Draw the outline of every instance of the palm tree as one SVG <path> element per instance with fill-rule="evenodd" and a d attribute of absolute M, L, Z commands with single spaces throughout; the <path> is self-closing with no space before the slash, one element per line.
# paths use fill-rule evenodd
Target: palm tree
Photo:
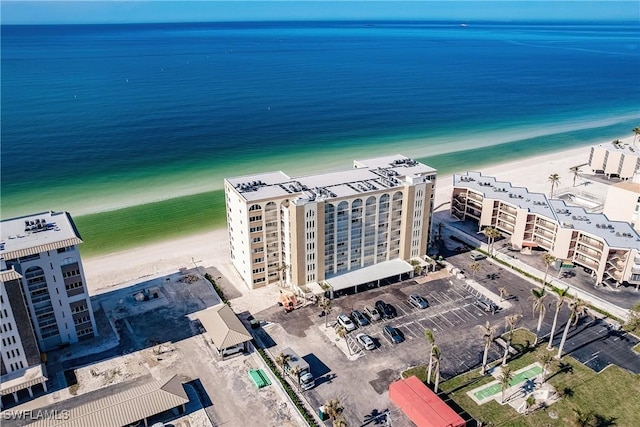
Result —
<path fill-rule="evenodd" d="M 507 361 L 508 353 L 513 337 L 514 329 L 519 320 L 523 317 L 521 316 L 523 315 L 516 314 L 512 315 L 505 316 L 505 326 L 510 329 L 507 336 L 507 340 L 503 357 L 502 365 L 506 367 Z"/>
<path fill-rule="evenodd" d="M 502 302 L 503 301 L 505 297 L 509 295 L 508 290 L 507 291 L 506 287 L 501 287 L 499 288 L 498 289 L 500 298 L 500 302 Z"/>
<path fill-rule="evenodd" d="M 342 325 L 338 326 L 336 330 L 336 334 L 342 339 L 344 339 L 349 353 L 349 355 L 351 355 L 351 351 L 349 345 L 347 341 L 347 337 L 348 333 L 346 329 Z"/>
<path fill-rule="evenodd" d="M 299 377 L 300 371 L 300 366 L 298 365 L 294 365 L 289 372 L 289 374 L 295 381 L 298 390 L 300 390 L 300 381 Z"/>
<path fill-rule="evenodd" d="M 332 310 L 332 301 L 328 298 L 324 297 L 320 300 L 319 305 L 325 314 L 324 313 L 325 319 L 325 328 L 327 328 L 328 319 L 330 314 Z"/>
<path fill-rule="evenodd" d="M 281 352 L 277 355 L 275 360 L 276 364 L 281 367 L 280 368 L 284 374 L 284 366 L 287 364 L 291 357 L 289 354 L 285 354 Z"/>
<path fill-rule="evenodd" d="M 546 312 L 545 302 L 546 296 L 546 292 L 544 287 L 541 289 L 532 289 L 532 294 L 529 298 L 533 303 L 533 314 L 535 317 L 535 313 L 538 312 L 538 321 L 536 331 L 536 335 L 534 343 L 534 347 L 536 346 L 539 338 L 539 334 L 544 316 Z"/>
<path fill-rule="evenodd" d="M 577 324 L 579 320 L 579 318 L 587 313 L 587 304 L 583 301 L 578 298 L 574 298 L 569 301 L 568 306 L 570 310 L 570 316 L 566 324 L 559 347 L 558 353 L 556 357 L 558 359 L 560 359 L 562 355 L 562 352 L 570 327 Z"/>
<path fill-rule="evenodd" d="M 552 343 L 557 323 L 557 318 L 560 310 L 568 298 L 568 293 L 569 289 L 568 287 L 563 290 L 555 288 L 552 289 L 558 294 L 558 299 L 556 302 L 556 309 L 549 338 L 549 342 L 547 348 L 550 351 L 553 347 Z"/>
<path fill-rule="evenodd" d="M 546 383 L 547 378 L 547 374 L 548 368 L 552 361 L 553 361 L 553 358 L 549 353 L 545 352 L 540 354 L 538 361 L 541 363 L 543 371 L 542 372 L 542 384 Z"/>
<path fill-rule="evenodd" d="M 550 198 L 554 198 L 553 197 L 554 188 L 558 186 L 560 183 L 560 176 L 556 173 L 552 174 L 548 177 L 548 182 L 552 183 L 551 184 L 551 189 Z"/>
<path fill-rule="evenodd" d="M 502 394 L 501 397 L 501 403 L 504 403 L 505 399 L 505 393 L 510 384 L 510 382 L 513 378 L 513 374 L 510 367 L 506 366 L 502 368 L 502 371 L 498 379 L 501 385 Z"/>
<path fill-rule="evenodd" d="M 574 416 L 573 425 L 577 427 L 588 427 L 593 425 L 592 423 L 594 416 L 594 411 L 583 412 L 577 408 L 573 408 Z"/>
<path fill-rule="evenodd" d="M 491 326 L 489 321 L 487 321 L 483 329 L 482 328 L 484 342 L 485 342 L 482 365 L 481 370 L 481 375 L 485 375 L 486 364 L 487 366 L 488 351 L 493 340 L 495 332 L 495 326 Z"/>
<path fill-rule="evenodd" d="M 526 403 L 525 414 L 530 412 L 532 407 L 536 404 L 536 400 L 535 397 L 531 394 L 526 398 L 525 403 Z"/>
<path fill-rule="evenodd" d="M 435 372 L 435 377 L 434 392 L 437 393 L 438 391 L 440 376 L 440 364 L 441 352 L 438 346 L 434 344 L 431 349 L 431 356 L 433 360 L 433 369 Z"/>
<path fill-rule="evenodd" d="M 487 227 L 483 230 L 483 234 L 487 237 L 488 241 L 488 251 L 490 256 L 493 256 L 493 250 L 492 252 L 494 242 L 496 238 L 501 236 L 500 232 L 496 229 L 492 227 Z"/>
<path fill-rule="evenodd" d="M 470 265 L 470 269 L 472 272 L 472 279 L 476 280 L 475 279 L 475 275 L 480 269 L 480 264 L 477 262 L 475 262 Z"/>
<path fill-rule="evenodd" d="M 639 136 L 640 136 L 640 127 L 636 127 L 631 131 L 633 131 L 635 135 L 634 138 L 634 145 L 635 145 L 637 141 Z"/>
<path fill-rule="evenodd" d="M 427 341 L 431 348 L 427 376 L 427 383 L 431 383 L 431 376 L 433 364 L 433 357 L 434 357 L 432 349 L 435 344 L 435 337 L 432 330 L 427 328 L 424 333 L 425 333 L 425 337 Z"/>
<path fill-rule="evenodd" d="M 570 172 L 572 173 L 573 177 L 573 187 L 575 187 L 577 178 L 580 177 L 581 170 L 580 167 L 576 166 L 570 168 Z"/>
<path fill-rule="evenodd" d="M 284 274 L 289 267 L 287 264 L 283 263 L 278 267 L 279 276 L 280 280 L 280 285 L 281 287 L 284 286 Z"/>
<path fill-rule="evenodd" d="M 324 413 L 326 414 L 333 420 L 340 417 L 344 409 L 340 402 L 337 398 L 335 398 L 328 401 L 324 404 Z"/>
<path fill-rule="evenodd" d="M 549 267 L 555 262 L 556 258 L 551 254 L 547 252 L 542 257 L 542 259 L 545 265 L 545 273 L 543 281 L 543 290 L 546 285 L 546 282 L 548 274 Z"/>
<path fill-rule="evenodd" d="M 344 416 L 340 415 L 333 420 L 333 427 L 348 427 L 348 424 Z"/>

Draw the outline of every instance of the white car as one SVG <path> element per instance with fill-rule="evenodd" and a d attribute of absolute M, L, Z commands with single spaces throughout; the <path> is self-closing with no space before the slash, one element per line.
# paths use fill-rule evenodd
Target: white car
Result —
<path fill-rule="evenodd" d="M 344 314 L 340 314 L 337 318 L 337 320 L 338 324 L 345 328 L 346 332 L 350 332 L 356 329 L 356 326 L 349 317 Z"/>
<path fill-rule="evenodd" d="M 367 350 L 374 350 L 376 347 L 374 342 L 371 337 L 365 334 L 361 333 L 356 336 L 356 337 L 359 343 Z"/>

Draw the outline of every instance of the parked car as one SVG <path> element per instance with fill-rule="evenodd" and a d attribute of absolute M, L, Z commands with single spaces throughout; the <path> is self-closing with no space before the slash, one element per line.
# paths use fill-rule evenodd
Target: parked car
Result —
<path fill-rule="evenodd" d="M 408 302 L 415 307 L 419 309 L 424 309 L 428 307 L 429 305 L 427 301 L 421 296 L 416 294 L 411 294 L 408 299 Z"/>
<path fill-rule="evenodd" d="M 369 324 L 369 320 L 359 311 L 357 310 L 353 310 L 351 314 L 351 317 L 354 323 L 358 326 L 365 326 Z"/>
<path fill-rule="evenodd" d="M 487 312 L 495 313 L 498 309 L 497 305 L 491 301 L 483 298 L 480 298 L 476 299 L 475 304 L 484 311 Z"/>
<path fill-rule="evenodd" d="M 386 325 L 383 329 L 385 335 L 390 339 L 393 344 L 397 344 L 403 342 L 404 340 L 403 336 L 401 334 L 398 329 L 390 325 Z"/>
<path fill-rule="evenodd" d="M 358 342 L 367 350 L 372 350 L 376 348 L 376 346 L 372 338 L 365 334 L 361 333 L 356 336 Z"/>
<path fill-rule="evenodd" d="M 364 311 L 369 317 L 372 321 L 377 321 L 381 320 L 381 315 L 377 309 L 368 305 L 364 307 Z"/>
<path fill-rule="evenodd" d="M 375 303 L 375 307 L 383 318 L 388 319 L 394 318 L 395 316 L 395 310 L 388 304 L 383 301 L 378 301 Z"/>
<path fill-rule="evenodd" d="M 343 314 L 340 314 L 337 318 L 337 320 L 338 324 L 345 328 L 346 332 L 350 332 L 356 329 L 356 326 L 347 315 Z"/>
<path fill-rule="evenodd" d="M 473 252 L 470 254 L 470 258 L 474 261 L 478 261 L 486 258 L 486 255 L 483 254 L 478 252 Z"/>

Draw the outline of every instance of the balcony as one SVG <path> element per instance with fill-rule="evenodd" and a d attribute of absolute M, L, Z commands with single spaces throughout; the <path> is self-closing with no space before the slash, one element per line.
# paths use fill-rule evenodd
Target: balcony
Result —
<path fill-rule="evenodd" d="M 482 202 L 484 198 L 482 195 L 472 192 L 468 192 L 467 194 L 467 198 L 468 200 L 472 200 L 480 202 Z"/>
<path fill-rule="evenodd" d="M 598 263 L 588 258 L 578 255 L 577 255 L 575 259 L 576 263 L 592 269 L 595 270 L 598 268 Z"/>
<path fill-rule="evenodd" d="M 600 260 L 600 253 L 596 251 L 581 245 L 578 245 L 577 249 L 576 247 L 576 252 L 581 254 L 592 259 L 597 262 L 601 261 Z"/>
<path fill-rule="evenodd" d="M 598 240 L 587 237 L 583 235 L 578 239 L 581 243 L 582 243 L 586 244 L 596 249 L 602 250 L 604 248 L 604 244 Z"/>
<path fill-rule="evenodd" d="M 556 229 L 556 224 L 552 222 L 538 219 L 535 221 L 535 225 L 539 227 L 542 227 L 555 233 Z"/>
<path fill-rule="evenodd" d="M 535 229 L 534 232 L 537 235 L 544 236 L 545 238 L 552 239 L 555 237 L 555 233 L 550 232 L 547 230 L 539 227 Z"/>

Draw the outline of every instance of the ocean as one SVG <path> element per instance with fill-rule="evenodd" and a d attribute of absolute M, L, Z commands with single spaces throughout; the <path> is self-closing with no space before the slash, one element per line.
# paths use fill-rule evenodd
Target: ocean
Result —
<path fill-rule="evenodd" d="M 2 219 L 45 210 L 67 210 L 75 217 L 89 256 L 151 241 L 224 226 L 223 177 L 280 169 L 293 176 L 350 167 L 352 159 L 399 153 L 418 158 L 444 174 L 509 160 L 629 136 L 640 121 L 640 29 L 636 23 L 471 23 L 467 28 L 452 22 L 274 22 L 107 25 L 9 26 L 1 27 L 1 155 L 1 205 Z"/>

